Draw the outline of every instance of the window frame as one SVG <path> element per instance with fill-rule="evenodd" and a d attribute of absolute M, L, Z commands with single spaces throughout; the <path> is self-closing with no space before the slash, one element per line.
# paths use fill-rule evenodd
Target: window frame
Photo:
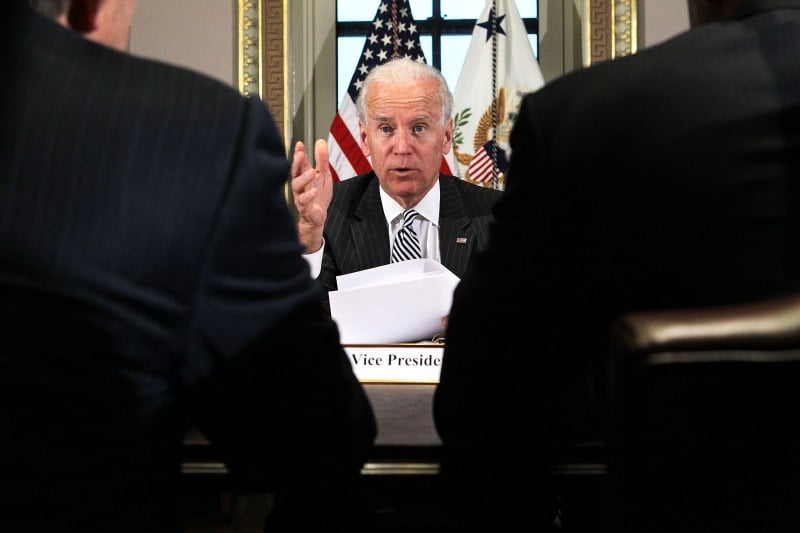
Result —
<path fill-rule="evenodd" d="M 432 39 L 432 45 L 433 57 L 429 59 L 432 65 L 441 70 L 441 36 L 446 35 L 472 35 L 477 19 L 450 19 L 442 17 L 439 0 L 433 0 L 433 14 L 430 18 L 422 20 L 418 19 L 414 20 L 420 35 L 430 35 Z M 336 21 L 336 37 L 354 37 L 368 35 L 372 30 L 372 20 L 358 21 Z M 529 35 L 534 34 L 538 36 L 539 26 L 538 18 L 522 18 L 523 22 Z"/>

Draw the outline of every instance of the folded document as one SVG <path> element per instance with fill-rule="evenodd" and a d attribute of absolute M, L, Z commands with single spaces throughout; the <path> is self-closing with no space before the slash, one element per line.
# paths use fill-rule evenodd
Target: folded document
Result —
<path fill-rule="evenodd" d="M 435 335 L 442 332 L 441 319 L 449 314 L 454 290 L 460 279 L 440 263 L 430 259 L 414 259 L 377 267 L 336 277 L 339 290 L 328 293 L 332 316 L 339 326 L 341 344 L 376 343 L 394 343 L 428 341 Z"/>

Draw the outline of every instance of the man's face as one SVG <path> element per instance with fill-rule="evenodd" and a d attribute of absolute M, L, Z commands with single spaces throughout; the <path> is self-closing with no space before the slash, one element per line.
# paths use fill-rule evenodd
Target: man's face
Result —
<path fill-rule="evenodd" d="M 450 152 L 452 137 L 452 118 L 442 125 L 440 113 L 441 105 L 435 80 L 423 80 L 397 85 L 383 82 L 374 84 L 366 101 L 367 118 L 365 124 L 360 124 L 361 147 L 364 154 L 371 158 L 372 166 L 384 190 L 399 203 L 407 207 L 414 205 L 430 190 L 438 179 L 442 155 Z"/>

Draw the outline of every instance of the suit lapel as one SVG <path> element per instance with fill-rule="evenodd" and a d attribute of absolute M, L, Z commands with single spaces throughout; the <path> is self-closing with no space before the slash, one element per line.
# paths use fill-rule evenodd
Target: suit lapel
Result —
<path fill-rule="evenodd" d="M 464 204 L 453 180 L 457 178 L 447 178 L 440 175 L 440 245 L 441 261 L 444 266 L 460 277 L 466 271 L 473 248 L 476 244 L 476 237 L 471 227 L 470 220 L 465 214 Z"/>
<path fill-rule="evenodd" d="M 360 264 L 359 270 L 383 265 L 389 263 L 390 255 L 388 229 L 383 211 L 378 188 L 379 184 L 377 178 L 373 177 L 357 206 L 354 213 L 357 221 L 350 226 L 352 241 L 356 246 L 355 254 Z"/>

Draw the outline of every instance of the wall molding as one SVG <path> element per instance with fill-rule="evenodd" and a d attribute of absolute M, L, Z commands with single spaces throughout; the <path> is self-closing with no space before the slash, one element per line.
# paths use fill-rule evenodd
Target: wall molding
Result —
<path fill-rule="evenodd" d="M 584 10 L 585 16 L 583 23 L 583 65 L 588 66 L 603 61 L 635 53 L 637 46 L 637 0 L 585 0 Z"/>
<path fill-rule="evenodd" d="M 237 23 L 238 47 L 237 56 L 239 90 L 246 95 L 256 95 L 267 103 L 284 139 L 288 128 L 286 69 L 288 62 L 286 40 L 286 0 L 238 0 L 236 19 Z"/>

